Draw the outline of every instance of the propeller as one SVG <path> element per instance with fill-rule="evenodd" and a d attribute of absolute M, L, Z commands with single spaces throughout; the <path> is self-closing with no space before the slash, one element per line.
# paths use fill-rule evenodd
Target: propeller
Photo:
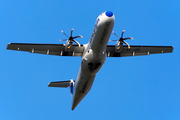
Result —
<path fill-rule="evenodd" d="M 64 35 L 68 37 L 68 39 L 61 39 L 58 41 L 64 41 L 69 40 L 70 42 L 74 42 L 80 47 L 79 41 L 78 43 L 76 40 L 73 39 L 80 38 L 84 37 L 80 35 L 78 36 L 73 37 L 72 34 L 74 29 L 71 29 L 71 31 L 70 38 L 66 33 L 65 34 L 63 30 L 61 31 Z"/>
<path fill-rule="evenodd" d="M 125 41 L 125 40 L 132 39 L 133 41 L 133 38 L 131 37 L 123 38 L 123 35 L 125 31 L 124 29 L 121 34 L 121 37 L 117 36 L 114 31 L 112 32 L 115 36 L 119 38 L 119 40 L 109 40 L 112 41 L 118 41 L 122 43 L 125 43 L 128 47 L 128 49 L 130 49 L 130 45 L 126 42 Z"/>

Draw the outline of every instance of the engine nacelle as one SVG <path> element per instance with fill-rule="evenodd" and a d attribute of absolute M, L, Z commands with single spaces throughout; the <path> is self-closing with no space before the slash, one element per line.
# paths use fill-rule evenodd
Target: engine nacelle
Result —
<path fill-rule="evenodd" d="M 123 43 L 125 43 L 128 47 L 128 49 L 130 49 L 130 45 L 126 42 L 125 41 L 125 40 L 132 39 L 134 38 L 130 37 L 123 38 L 123 33 L 124 35 L 125 30 L 123 30 L 121 36 L 122 37 L 118 37 L 113 30 L 113 33 L 114 35 L 119 38 L 116 43 L 115 48 L 115 53 L 120 53 L 121 52 L 123 47 Z M 115 40 L 109 40 L 112 41 L 117 41 Z"/>
<path fill-rule="evenodd" d="M 117 41 L 115 47 L 115 53 L 120 53 L 122 50 L 123 46 L 123 42 L 121 41 Z"/>
<path fill-rule="evenodd" d="M 65 46 L 65 51 L 68 52 L 70 51 L 73 45 L 73 42 L 69 40 L 67 40 Z"/>

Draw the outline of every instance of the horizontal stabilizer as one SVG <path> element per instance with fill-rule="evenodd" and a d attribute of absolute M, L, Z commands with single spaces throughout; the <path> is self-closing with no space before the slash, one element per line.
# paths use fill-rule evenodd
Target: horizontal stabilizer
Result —
<path fill-rule="evenodd" d="M 48 86 L 49 87 L 66 87 L 66 88 L 70 86 L 71 84 L 71 80 L 67 81 L 63 81 L 51 82 L 50 82 Z"/>

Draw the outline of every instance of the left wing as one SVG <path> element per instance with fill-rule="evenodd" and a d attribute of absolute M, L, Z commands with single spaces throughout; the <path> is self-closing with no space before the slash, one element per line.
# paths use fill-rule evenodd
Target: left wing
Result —
<path fill-rule="evenodd" d="M 131 45 L 129 50 L 127 46 L 123 46 L 122 51 L 119 53 L 115 53 L 115 45 L 107 45 L 106 51 L 107 55 L 107 57 L 119 57 L 134 56 L 147 55 L 161 53 L 169 53 L 173 52 L 173 46 L 133 46 Z"/>
<path fill-rule="evenodd" d="M 65 48 L 64 44 L 37 44 L 21 43 L 10 43 L 7 45 L 7 49 L 10 50 L 24 51 L 32 53 L 36 53 L 43 54 L 51 55 L 66 56 L 82 56 L 84 49 L 83 45 L 80 46 L 80 47 L 77 45 L 73 45 L 71 51 L 67 52 L 65 52 Z"/>

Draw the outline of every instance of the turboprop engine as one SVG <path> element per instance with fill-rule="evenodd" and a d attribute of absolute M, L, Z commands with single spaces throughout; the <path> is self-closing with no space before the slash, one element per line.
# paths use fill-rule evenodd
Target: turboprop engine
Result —
<path fill-rule="evenodd" d="M 120 39 L 116 40 L 109 40 L 113 42 L 116 41 L 117 41 L 115 47 L 115 51 L 116 53 L 120 53 L 123 47 L 123 43 L 125 43 L 128 47 L 128 49 L 130 49 L 130 45 L 126 42 L 125 41 L 125 40 L 132 39 L 133 41 L 133 38 L 131 37 L 123 38 L 123 35 L 125 31 L 124 29 L 121 34 L 121 37 L 117 36 L 113 30 L 113 34 Z"/>
<path fill-rule="evenodd" d="M 73 43 L 74 42 L 80 47 L 79 41 L 78 43 L 76 40 L 73 39 L 80 38 L 84 37 L 80 35 L 78 36 L 73 37 L 72 34 L 74 29 L 71 29 L 71 32 L 70 37 L 66 34 L 62 31 L 64 30 L 60 31 L 69 38 L 67 39 L 60 40 L 62 39 L 58 40 L 61 41 L 66 41 L 65 48 L 65 50 L 66 52 L 71 50 Z"/>

